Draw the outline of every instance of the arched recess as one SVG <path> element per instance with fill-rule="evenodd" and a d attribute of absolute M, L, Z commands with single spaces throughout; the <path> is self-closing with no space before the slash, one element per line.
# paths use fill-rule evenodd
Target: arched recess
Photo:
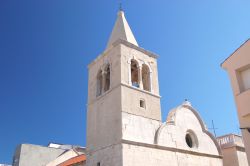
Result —
<path fill-rule="evenodd" d="M 142 65 L 142 69 L 141 73 L 142 71 L 142 76 L 143 90 L 150 91 L 151 91 L 151 78 L 150 73 L 151 75 L 150 68 L 149 69 L 148 65 L 144 64 Z"/>
<path fill-rule="evenodd" d="M 96 96 L 100 96 L 102 93 L 102 86 L 103 88 L 102 81 L 103 79 L 102 74 L 102 70 L 99 70 L 97 74 L 96 89 Z"/>
<path fill-rule="evenodd" d="M 131 62 L 130 66 L 131 66 L 130 68 L 131 72 L 130 70 L 131 75 L 130 73 L 131 79 L 131 85 L 135 87 L 139 88 L 140 83 L 139 82 L 139 66 L 138 62 L 134 59 L 132 59 Z"/>
<path fill-rule="evenodd" d="M 110 64 L 107 64 L 104 69 L 104 92 L 108 91 L 110 88 Z"/>

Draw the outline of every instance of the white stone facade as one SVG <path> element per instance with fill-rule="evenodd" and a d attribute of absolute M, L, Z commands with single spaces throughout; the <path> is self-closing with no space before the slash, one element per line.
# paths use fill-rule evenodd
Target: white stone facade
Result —
<path fill-rule="evenodd" d="M 131 30 L 125 30 L 129 27 L 122 11 L 119 12 L 117 23 L 113 31 L 122 33 L 122 30 L 116 30 L 116 28 L 121 28 L 125 29 L 124 34 L 119 34 L 112 33 L 112 44 L 109 43 L 108 49 L 89 65 L 88 111 L 87 122 L 87 166 L 163 166 L 167 165 L 172 166 L 222 166 L 222 160 L 220 148 L 214 137 L 207 131 L 199 115 L 192 107 L 190 103 L 186 102 L 170 112 L 165 122 L 161 122 L 161 111 L 159 90 L 157 60 L 157 55 L 143 49 L 132 41 L 126 40 L 128 35 L 130 40 L 134 38 Z M 110 75 L 106 80 L 107 74 L 98 75 L 107 64 L 110 66 Z M 108 90 L 97 93 L 103 85 L 110 85 Z M 147 72 L 143 67 L 147 67 Z"/>
<path fill-rule="evenodd" d="M 223 165 L 220 163 L 222 163 L 220 158 L 213 158 L 209 156 L 204 155 L 204 156 L 200 155 L 184 153 L 163 149 L 152 148 L 144 146 L 137 146 L 125 144 L 123 146 L 123 165 L 126 166 L 132 166 L 136 165 L 141 166 L 167 166 L 165 165 L 172 166 L 218 166 Z"/>

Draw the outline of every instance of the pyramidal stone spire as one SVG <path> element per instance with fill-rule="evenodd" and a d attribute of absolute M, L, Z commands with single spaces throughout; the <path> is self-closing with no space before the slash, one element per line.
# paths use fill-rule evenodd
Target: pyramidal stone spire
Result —
<path fill-rule="evenodd" d="M 132 32 L 126 19 L 123 11 L 121 9 L 118 13 L 117 19 L 113 29 L 107 45 L 107 49 L 112 46 L 113 43 L 120 39 L 127 41 L 137 46 L 138 46 L 138 44 Z"/>

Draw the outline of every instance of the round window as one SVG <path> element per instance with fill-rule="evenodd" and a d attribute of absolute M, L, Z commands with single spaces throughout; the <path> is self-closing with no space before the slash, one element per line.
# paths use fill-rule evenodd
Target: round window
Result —
<path fill-rule="evenodd" d="M 190 134 L 186 134 L 185 141 L 186 139 L 186 143 L 191 149 L 193 146 L 193 142 L 191 137 Z"/>
<path fill-rule="evenodd" d="M 198 146 L 198 140 L 196 136 L 193 131 L 189 130 L 188 130 L 185 137 L 186 145 L 187 143 L 188 147 L 193 148 L 197 148 Z"/>

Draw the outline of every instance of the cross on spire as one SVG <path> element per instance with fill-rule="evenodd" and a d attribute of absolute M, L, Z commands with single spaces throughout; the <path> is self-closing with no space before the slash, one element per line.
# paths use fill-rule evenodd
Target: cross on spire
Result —
<path fill-rule="evenodd" d="M 122 5 L 122 1 L 120 1 L 119 4 L 119 11 L 123 11 Z"/>
<path fill-rule="evenodd" d="M 113 43 L 120 39 L 123 40 L 124 40 L 137 46 L 138 46 L 138 44 L 133 34 L 125 17 L 124 12 L 122 9 L 121 4 L 120 7 L 120 11 L 118 13 L 115 25 L 114 26 L 108 42 L 107 47 L 107 48 L 111 47 Z"/>

